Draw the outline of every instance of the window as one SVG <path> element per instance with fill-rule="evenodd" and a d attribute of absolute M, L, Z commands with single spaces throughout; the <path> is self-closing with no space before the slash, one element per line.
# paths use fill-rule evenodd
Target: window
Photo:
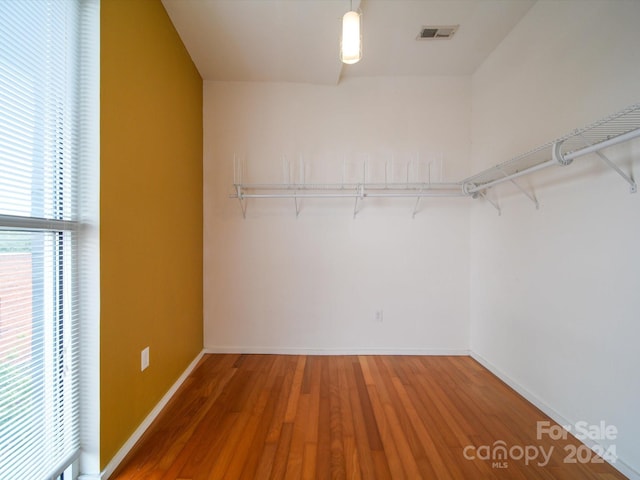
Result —
<path fill-rule="evenodd" d="M 78 457 L 80 448 L 79 401 L 79 355 L 78 248 L 79 224 L 78 177 L 83 149 L 81 145 L 82 85 L 81 0 L 2 0 L 0 6 L 0 158 L 0 479 L 12 480 L 61 478 Z"/>

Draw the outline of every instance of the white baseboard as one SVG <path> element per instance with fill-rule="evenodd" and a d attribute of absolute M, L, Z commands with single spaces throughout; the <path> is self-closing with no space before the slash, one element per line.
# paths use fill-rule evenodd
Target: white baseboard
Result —
<path fill-rule="evenodd" d="M 539 409 L 553 420 L 560 425 L 573 425 L 576 423 L 561 415 L 538 397 L 530 392 L 512 379 L 484 358 L 475 352 L 471 352 L 470 356 L 514 390 Z M 614 463 L 609 464 L 631 480 L 640 480 L 640 473 L 618 457 Z M 577 439 L 592 449 L 599 444 L 595 441 L 587 439 Z M 573 431 L 568 433 L 573 435 Z M 602 451 L 606 451 L 605 447 Z"/>
<path fill-rule="evenodd" d="M 469 356 L 471 351 L 464 349 L 441 349 L 407 348 L 392 348 L 366 347 L 338 349 L 334 348 L 303 348 L 281 347 L 231 346 L 214 346 L 204 348 L 205 353 L 244 354 L 270 354 L 293 355 L 413 355 L 436 356 Z"/>
<path fill-rule="evenodd" d="M 196 366 L 202 357 L 206 353 L 203 349 L 195 358 L 171 387 L 154 408 L 147 416 L 127 441 L 111 460 L 101 473 L 98 480 L 107 480 L 141 437 L 147 429 L 166 405 Z"/>

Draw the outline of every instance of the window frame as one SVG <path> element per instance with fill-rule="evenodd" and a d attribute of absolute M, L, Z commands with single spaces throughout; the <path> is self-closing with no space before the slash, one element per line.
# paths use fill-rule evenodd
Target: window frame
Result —
<path fill-rule="evenodd" d="M 65 48 L 73 50 L 76 64 L 73 73 L 77 82 L 74 92 L 78 95 L 69 106 L 59 109 L 47 126 L 39 125 L 40 132 L 54 147 L 48 146 L 53 168 L 32 184 L 31 198 L 46 197 L 32 202 L 31 215 L 16 215 L 0 213 L 0 231 L 33 232 L 35 237 L 41 233 L 53 235 L 54 239 L 50 258 L 42 260 L 44 269 L 32 290 L 32 298 L 45 313 L 51 315 L 52 327 L 49 332 L 37 332 L 37 335 L 48 335 L 48 346 L 40 352 L 47 377 L 45 389 L 53 395 L 41 400 L 50 408 L 75 417 L 70 428 L 74 428 L 74 452 L 51 470 L 54 478 L 67 480 L 78 477 L 81 472 L 90 476 L 99 476 L 99 179 L 99 21 L 100 0 L 77 0 L 65 4 L 65 8 L 72 8 L 77 34 Z M 68 169 L 69 134 L 76 137 L 75 166 L 73 172 Z M 68 197 L 66 183 L 70 180 L 78 183 L 74 196 Z M 70 364 L 74 364 L 73 379 L 65 376 Z M 33 163 L 45 162 L 44 157 L 33 156 Z M 79 339 L 71 351 L 70 341 L 75 336 Z M 53 384 L 63 387 L 59 393 L 50 388 Z M 45 209 L 46 201 L 52 202 Z M 70 383 L 71 389 L 63 388 Z"/>

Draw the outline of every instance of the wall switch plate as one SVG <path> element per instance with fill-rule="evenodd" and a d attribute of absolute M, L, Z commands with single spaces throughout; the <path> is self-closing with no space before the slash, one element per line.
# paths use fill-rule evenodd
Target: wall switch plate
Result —
<path fill-rule="evenodd" d="M 149 367 L 149 347 L 145 347 L 141 352 L 141 371 L 143 371 L 147 368 Z"/>
<path fill-rule="evenodd" d="M 384 310 L 380 309 L 375 312 L 375 320 L 380 323 L 384 322 L 383 321 L 383 311 Z"/>

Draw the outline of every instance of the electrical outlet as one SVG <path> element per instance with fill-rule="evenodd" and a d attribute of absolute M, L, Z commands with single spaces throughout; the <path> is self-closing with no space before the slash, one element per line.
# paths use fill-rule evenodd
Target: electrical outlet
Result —
<path fill-rule="evenodd" d="M 149 356 L 149 347 L 145 347 L 141 352 L 141 371 L 143 371 L 147 368 L 149 367 L 149 361 L 150 363 Z"/>
<path fill-rule="evenodd" d="M 383 310 L 381 309 L 375 311 L 375 320 L 380 323 L 384 322 L 383 321 Z"/>

